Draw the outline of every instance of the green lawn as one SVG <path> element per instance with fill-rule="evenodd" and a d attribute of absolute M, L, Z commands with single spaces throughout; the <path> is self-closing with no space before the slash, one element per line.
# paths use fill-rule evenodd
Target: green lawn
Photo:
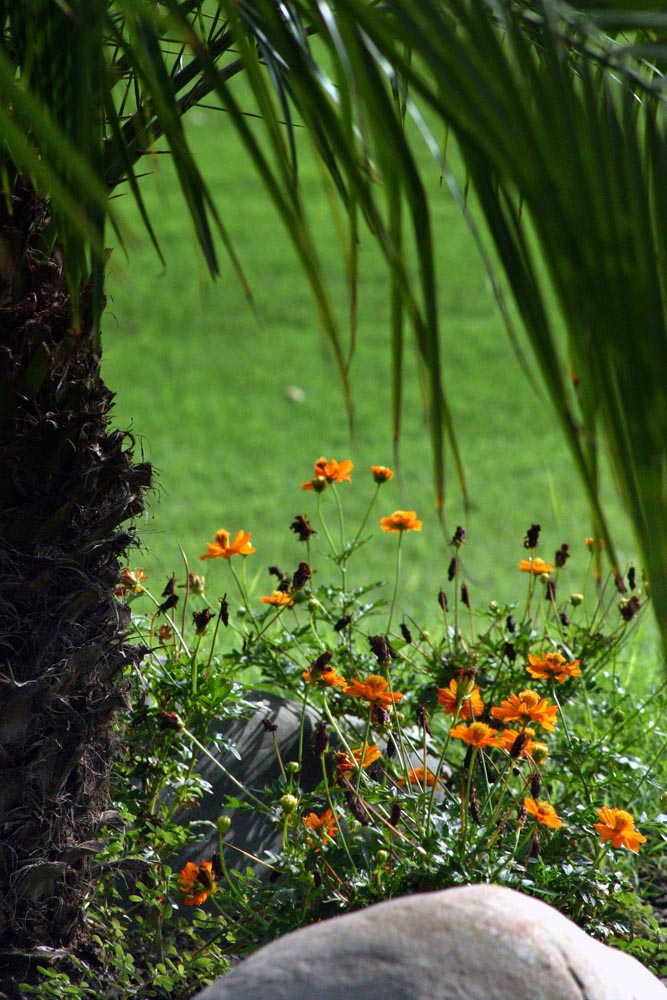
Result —
<path fill-rule="evenodd" d="M 321 333 L 310 293 L 268 198 L 220 113 L 198 109 L 189 121 L 197 154 L 249 280 L 256 305 L 253 313 L 221 247 L 222 277 L 211 284 L 164 156 L 157 159 L 158 176 L 142 181 L 167 263 L 164 270 L 129 205 L 122 208 L 135 233 L 127 261 L 118 247 L 113 252 L 104 332 L 106 381 L 117 393 L 116 422 L 131 429 L 158 472 L 158 483 L 141 536 L 145 550 L 135 557 L 158 583 L 179 566 L 178 543 L 194 564 L 217 528 L 251 530 L 258 551 L 247 568 L 259 574 L 256 594 L 268 592 L 267 565 L 276 562 L 292 569 L 301 553 L 288 525 L 296 513 L 315 513 L 314 497 L 299 490 L 319 455 L 355 461 L 354 483 L 342 488 L 352 530 L 371 493 L 370 463 L 393 465 L 388 354 L 388 277 L 370 236 L 362 232 L 362 271 L 359 334 L 352 375 L 356 411 L 354 432 L 349 431 L 338 373 Z M 583 495 L 551 412 L 521 372 L 466 225 L 434 169 L 431 192 L 437 217 L 444 367 L 466 471 L 471 510 L 466 515 L 451 462 L 446 509 L 448 531 L 463 522 L 470 538 L 464 556 L 474 605 L 518 598 L 516 565 L 527 525 L 542 522 L 545 558 L 567 540 L 578 558 L 570 563 L 573 590 L 588 560 L 582 540 L 591 530 Z M 435 596 L 445 581 L 449 552 L 434 509 L 430 451 L 412 356 L 407 371 L 400 465 L 402 477 L 384 487 L 376 517 L 398 508 L 415 508 L 424 521 L 424 531 L 404 539 L 402 606 L 425 622 L 437 613 Z M 345 284 L 336 239 L 316 169 L 306 149 L 301 172 L 313 209 L 324 267 L 345 317 Z M 357 583 L 393 575 L 394 538 L 380 535 L 359 559 Z M 623 559 L 632 559 L 632 546 L 610 489 Z M 222 580 L 221 567 L 208 564 L 212 579 Z"/>

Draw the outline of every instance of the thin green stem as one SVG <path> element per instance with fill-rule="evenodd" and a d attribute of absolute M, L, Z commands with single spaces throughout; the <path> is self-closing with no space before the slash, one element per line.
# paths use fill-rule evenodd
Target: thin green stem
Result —
<path fill-rule="evenodd" d="M 397 547 L 395 575 L 394 587 L 387 626 L 386 631 L 390 635 L 392 621 L 394 613 L 397 598 L 400 575 L 401 563 L 401 550 L 403 534 L 402 530 L 399 534 Z"/>

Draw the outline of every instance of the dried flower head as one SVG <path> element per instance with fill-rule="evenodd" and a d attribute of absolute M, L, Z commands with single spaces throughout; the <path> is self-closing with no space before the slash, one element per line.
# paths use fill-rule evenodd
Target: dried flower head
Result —
<path fill-rule="evenodd" d="M 208 625 L 214 616 L 210 609 L 207 607 L 199 611 L 193 611 L 193 619 L 195 626 L 196 634 L 199 636 L 203 635 L 206 631 Z"/>
<path fill-rule="evenodd" d="M 305 515 L 296 515 L 290 526 L 291 530 L 297 535 L 299 541 L 306 542 L 316 533 L 312 527 L 308 519 Z"/>
<path fill-rule="evenodd" d="M 533 549 L 537 547 L 538 542 L 541 529 L 541 524 L 531 524 L 527 531 L 526 535 L 523 542 L 524 547 L 528 549 Z"/>

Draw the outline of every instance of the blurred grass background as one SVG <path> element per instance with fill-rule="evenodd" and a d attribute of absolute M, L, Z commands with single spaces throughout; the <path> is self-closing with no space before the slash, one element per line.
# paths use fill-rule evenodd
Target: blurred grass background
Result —
<path fill-rule="evenodd" d="M 257 595 L 271 592 L 267 566 L 276 563 L 292 570 L 303 553 L 288 526 L 296 513 L 315 514 L 315 497 L 299 489 L 319 455 L 355 461 L 353 483 L 341 488 L 350 532 L 354 533 L 372 492 L 370 464 L 394 465 L 391 423 L 387 271 L 371 238 L 362 228 L 359 333 L 351 374 L 355 408 L 353 432 L 347 422 L 340 378 L 320 330 L 313 300 L 289 243 L 253 169 L 219 112 L 200 108 L 189 115 L 189 130 L 201 165 L 252 289 L 254 311 L 221 247 L 222 276 L 215 284 L 207 277 L 166 156 L 154 157 L 155 173 L 141 181 L 167 265 L 163 268 L 136 215 L 119 203 L 134 233 L 126 260 L 118 247 L 113 251 L 104 332 L 104 378 L 116 394 L 115 422 L 135 433 L 138 445 L 157 470 L 157 487 L 141 532 L 143 547 L 134 564 L 146 566 L 154 591 L 181 563 L 177 545 L 184 547 L 194 571 L 208 570 L 214 593 L 228 588 L 220 566 L 197 560 L 218 528 L 251 530 L 257 553 L 247 567 Z M 395 538 L 379 532 L 378 517 L 399 508 L 417 510 L 425 529 L 404 539 L 400 609 L 427 625 L 438 613 L 436 598 L 449 562 L 448 536 L 460 522 L 469 533 L 464 558 L 473 605 L 518 599 L 524 590 L 517 568 L 526 529 L 532 521 L 543 524 L 541 554 L 549 560 L 563 541 L 573 546 L 567 585 L 577 591 L 589 560 L 583 540 L 591 531 L 584 495 L 548 406 L 521 371 L 467 225 L 433 164 L 431 189 L 438 245 L 444 373 L 464 461 L 470 507 L 466 512 L 450 460 L 444 533 L 435 512 L 430 448 L 412 350 L 407 355 L 399 476 L 384 487 L 370 524 L 378 536 L 349 567 L 353 585 L 393 577 Z M 325 269 L 344 322 L 348 300 L 340 248 L 314 158 L 302 148 L 300 168 Z M 608 483 L 607 494 L 623 563 L 633 561 L 633 546 L 612 486 Z"/>

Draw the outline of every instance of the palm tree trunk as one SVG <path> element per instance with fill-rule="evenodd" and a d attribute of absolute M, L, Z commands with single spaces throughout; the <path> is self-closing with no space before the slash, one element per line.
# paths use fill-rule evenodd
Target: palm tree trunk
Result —
<path fill-rule="evenodd" d="M 143 495 L 150 483 L 150 465 L 133 463 L 131 438 L 109 427 L 113 396 L 100 377 L 100 353 L 92 347 L 89 295 L 81 288 L 81 332 L 73 333 L 72 311 L 57 253 L 46 255 L 41 250 L 49 221 L 48 207 L 20 177 L 13 192 L 0 198 L 0 980 L 3 985 L 25 975 L 32 962 L 67 948 L 82 935 L 82 903 L 90 887 L 90 873 L 98 818 L 107 801 L 109 768 L 113 747 L 112 717 L 128 696 L 124 669 L 138 654 L 126 641 L 130 612 L 114 595 L 121 562 L 133 540 L 131 520 L 143 510 Z"/>

